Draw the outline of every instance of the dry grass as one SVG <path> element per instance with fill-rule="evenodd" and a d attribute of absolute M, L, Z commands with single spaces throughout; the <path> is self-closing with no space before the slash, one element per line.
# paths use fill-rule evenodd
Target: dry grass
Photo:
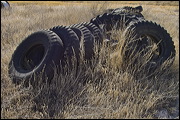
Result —
<path fill-rule="evenodd" d="M 25 37 L 34 32 L 43 29 L 48 29 L 57 25 L 68 25 L 88 21 L 96 15 L 102 13 L 103 10 L 107 8 L 113 8 L 123 6 L 118 4 L 107 4 L 99 2 L 99 4 L 89 4 L 86 6 L 68 4 L 60 6 L 52 4 L 49 6 L 42 4 L 38 5 L 22 3 L 22 4 L 11 2 L 10 1 L 12 8 L 8 10 L 1 10 L 1 90 L 1 118 L 65 118 L 145 118 L 160 118 L 160 113 L 164 110 L 168 111 L 168 116 L 162 116 L 166 118 L 175 118 L 179 116 L 178 98 L 179 90 L 179 20 L 179 3 L 175 2 L 174 4 L 178 6 L 168 6 L 173 4 L 163 2 L 166 6 L 154 6 L 161 3 L 154 2 L 153 7 L 146 2 L 140 3 L 135 2 L 130 4 L 134 6 L 142 4 L 144 9 L 143 14 L 147 20 L 151 20 L 158 23 L 168 31 L 172 37 L 177 51 L 175 61 L 172 67 L 162 73 L 162 68 L 168 64 L 168 61 L 158 69 L 154 73 L 153 77 L 149 78 L 145 74 L 147 70 L 142 68 L 125 65 L 127 69 L 123 67 L 125 63 L 122 59 L 122 54 L 114 54 L 121 51 L 121 45 L 119 45 L 115 51 L 109 47 L 102 47 L 98 62 L 95 59 L 92 65 L 94 67 L 90 67 L 83 60 L 80 64 L 81 66 L 76 74 L 74 69 L 68 69 L 67 74 L 55 73 L 55 76 L 51 85 L 44 84 L 34 89 L 30 88 L 23 88 L 21 85 L 17 86 L 13 85 L 8 75 L 8 65 L 14 50 Z M 121 34 L 121 30 L 113 33 L 123 42 L 123 37 Z"/>

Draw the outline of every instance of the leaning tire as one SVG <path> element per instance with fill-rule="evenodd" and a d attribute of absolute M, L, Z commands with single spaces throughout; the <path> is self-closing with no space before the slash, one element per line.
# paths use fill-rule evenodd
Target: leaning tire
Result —
<path fill-rule="evenodd" d="M 83 22 L 79 24 L 82 25 L 86 27 L 90 30 L 92 34 L 95 38 L 95 42 L 98 44 L 102 44 L 103 40 L 103 35 L 101 29 L 98 28 L 95 24 L 88 22 Z"/>
<path fill-rule="evenodd" d="M 80 43 L 81 53 L 82 55 L 85 60 L 91 60 L 94 56 L 95 52 L 94 54 L 94 48 L 95 38 L 89 29 L 83 25 L 79 24 L 75 24 L 69 27 L 71 28 L 75 28 L 79 29 L 82 33 L 81 36 L 82 34 L 81 38 L 83 39 L 80 39 Z"/>
<path fill-rule="evenodd" d="M 162 27 L 159 25 L 158 25 L 155 23 L 147 21 L 139 21 L 141 22 L 136 22 L 127 27 L 124 33 L 126 39 L 125 42 L 125 46 L 129 46 L 130 49 L 125 52 L 125 55 L 128 56 L 134 56 L 136 55 L 132 55 L 132 51 L 137 51 L 150 50 L 151 46 L 155 48 L 153 52 L 152 50 L 152 55 L 150 61 L 149 59 L 149 63 L 153 63 L 154 64 L 155 62 L 155 68 L 156 68 L 167 60 L 169 59 L 173 59 L 172 62 L 173 62 L 176 53 L 174 43 L 171 38 L 169 33 Z M 139 39 L 141 38 L 146 38 L 144 39 Z M 147 54 L 145 53 L 144 53 L 142 54 Z M 169 64 L 172 65 L 172 64 L 173 63 Z M 132 41 L 129 40 L 134 40 Z M 127 57 L 126 60 L 128 59 Z M 136 45 L 136 49 L 135 47 Z M 130 57 L 129 59 L 131 59 Z M 148 64 L 150 65 L 152 64 Z"/>
<path fill-rule="evenodd" d="M 48 81 L 49 81 L 53 78 L 54 74 L 54 70 L 56 65 L 60 65 L 60 61 L 63 55 L 64 51 L 63 44 L 60 38 L 53 32 L 49 30 L 41 30 L 30 35 L 22 41 L 20 45 L 16 48 L 9 64 L 9 73 L 14 83 L 18 84 L 21 83 L 22 79 L 24 79 L 25 86 L 29 86 L 29 80 L 32 85 L 33 85 L 41 78 L 37 78 L 40 73 L 43 72 L 41 80 L 45 80 L 45 77 L 48 77 Z"/>
<path fill-rule="evenodd" d="M 108 25 L 108 23 L 109 23 L 111 18 L 108 13 L 104 13 L 104 14 L 96 16 L 96 17 L 91 19 L 90 22 L 91 23 L 95 24 L 98 28 L 102 29 L 101 25 L 103 24 Z"/>
<path fill-rule="evenodd" d="M 77 35 L 74 31 L 69 28 L 65 26 L 56 26 L 52 28 L 49 29 L 54 32 L 61 38 L 64 45 L 65 50 L 63 58 L 64 59 L 63 62 L 64 66 L 65 64 L 69 64 L 71 67 L 73 63 L 72 63 L 73 58 L 75 58 L 77 62 L 78 63 L 80 56 L 80 46 L 79 39 Z"/>
<path fill-rule="evenodd" d="M 143 17 L 139 17 L 135 15 L 125 14 L 121 13 L 123 14 L 117 13 L 118 14 L 113 13 L 115 14 L 111 13 L 113 14 L 109 13 L 109 14 L 107 13 L 103 13 L 105 14 L 99 15 L 95 18 L 91 19 L 90 22 L 94 24 L 100 28 L 101 28 L 100 26 L 104 24 L 105 25 L 104 27 L 105 31 L 110 31 L 114 29 L 116 30 L 121 29 L 128 26 L 133 20 L 133 22 L 136 21 L 141 21 L 145 19 Z"/>

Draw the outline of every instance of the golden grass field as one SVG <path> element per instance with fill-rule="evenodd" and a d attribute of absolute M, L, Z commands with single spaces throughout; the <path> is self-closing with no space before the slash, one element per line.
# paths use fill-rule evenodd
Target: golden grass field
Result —
<path fill-rule="evenodd" d="M 28 119 L 37 118 L 41 119 L 56 118 L 74 118 L 86 118 L 125 119 L 132 118 L 139 119 L 172 118 L 174 119 L 179 118 L 179 2 L 173 1 L 145 1 L 141 2 L 137 1 L 121 1 L 123 2 L 109 1 L 105 2 L 101 1 L 91 2 L 80 2 L 36 1 L 9 1 L 11 8 L 9 9 L 1 9 L 1 119 L 19 119 L 24 118 Z M 54 26 L 61 25 L 69 25 L 87 21 L 96 16 L 103 13 L 104 10 L 111 8 L 115 8 L 125 6 L 135 6 L 142 5 L 143 9 L 144 9 L 142 13 L 146 19 L 157 23 L 166 29 L 173 39 L 176 51 L 176 56 L 173 65 L 167 70 L 162 73 L 163 66 L 156 70 L 153 77 L 149 78 L 145 75 L 146 70 L 137 67 L 133 68 L 133 73 L 129 73 L 129 69 L 123 69 L 119 66 L 123 66 L 124 62 L 120 60 L 122 56 L 110 57 L 110 50 L 107 48 L 102 48 L 100 55 L 100 62 L 95 63 L 95 69 L 92 69 L 82 62 L 77 78 L 73 68 L 68 70 L 68 74 L 56 74 L 51 85 L 45 85 L 41 88 L 33 89 L 30 87 L 24 88 L 20 85 L 15 87 L 8 75 L 8 65 L 14 51 L 22 40 L 33 32 L 44 29 L 48 29 Z M 91 81 L 86 84 L 82 84 L 80 81 Z M 104 67 L 102 63 L 104 61 L 107 63 Z M 119 34 L 122 32 L 118 31 L 113 34 Z M 124 39 L 119 36 L 119 40 Z"/>

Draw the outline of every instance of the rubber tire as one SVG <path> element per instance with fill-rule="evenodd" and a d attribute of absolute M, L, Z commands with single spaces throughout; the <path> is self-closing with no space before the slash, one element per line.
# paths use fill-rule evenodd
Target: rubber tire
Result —
<path fill-rule="evenodd" d="M 82 31 L 80 29 L 73 27 L 69 28 L 72 30 L 77 34 L 79 41 L 82 39 Z"/>
<path fill-rule="evenodd" d="M 123 14 L 117 13 L 118 14 L 114 13 L 105 13 L 101 15 L 99 15 L 95 18 L 91 19 L 90 22 L 94 24 L 100 28 L 103 29 L 99 26 L 104 25 L 105 25 L 104 29 L 103 27 L 104 31 L 112 31 L 110 30 L 115 29 L 117 30 L 122 28 L 122 24 L 120 20 L 126 21 L 125 22 L 125 26 L 123 27 L 127 27 L 133 20 L 134 22 L 144 20 L 144 17 L 138 17 L 137 15 L 125 14 L 121 13 Z"/>
<path fill-rule="evenodd" d="M 144 19 L 144 17 L 141 13 L 143 10 L 142 6 L 138 6 L 134 8 L 129 6 L 126 6 L 122 8 L 117 8 L 113 10 L 110 14 L 124 14 L 132 16 L 136 15 L 134 16 L 138 17 L 143 17 Z"/>
<path fill-rule="evenodd" d="M 79 41 L 81 41 L 83 34 L 81 30 L 79 28 L 75 27 L 77 24 L 74 24 L 67 27 L 69 28 L 75 32 L 78 37 Z"/>
<path fill-rule="evenodd" d="M 33 86 L 38 79 L 39 79 L 37 75 L 44 71 L 43 73 L 42 80 L 45 80 L 45 77 L 48 77 L 48 81 L 49 81 L 53 78 L 55 65 L 60 65 L 60 61 L 63 55 L 64 51 L 63 43 L 62 42 L 60 38 L 53 32 L 49 30 L 42 30 L 33 33 L 23 40 L 16 49 L 13 54 L 11 60 L 9 64 L 9 74 L 12 79 L 13 83 L 18 84 L 22 83 L 22 79 L 25 79 L 24 84 L 25 86 L 29 86 L 29 80 L 30 82 Z M 28 59 L 29 61 L 31 60 L 35 62 L 35 65 L 31 65 L 29 69 L 27 63 Z"/>
<path fill-rule="evenodd" d="M 81 54 L 82 54 L 84 59 L 87 60 L 91 60 L 93 58 L 94 54 L 94 47 L 95 37 L 94 37 L 89 29 L 83 25 L 79 24 L 75 24 L 71 26 L 70 27 L 79 29 L 82 33 L 81 39 L 82 38 L 80 41 Z"/>
<path fill-rule="evenodd" d="M 105 24 L 109 23 L 107 22 L 110 21 L 110 17 L 108 16 L 109 14 L 108 13 L 104 13 L 104 14 L 96 16 L 96 17 L 91 19 L 90 22 L 91 23 L 95 24 L 98 28 L 102 29 L 100 25 Z"/>
<path fill-rule="evenodd" d="M 71 66 L 74 64 L 72 63 L 73 57 L 75 57 L 77 61 L 76 64 L 78 63 L 80 56 L 80 41 L 76 33 L 72 30 L 66 26 L 56 26 L 52 28 L 49 29 L 54 32 L 61 38 L 64 45 L 65 50 L 63 58 L 63 64 L 65 65 L 69 64 Z"/>
<path fill-rule="evenodd" d="M 127 15 L 123 14 L 119 14 L 105 13 L 101 15 L 99 15 L 95 18 L 90 20 L 92 21 L 91 22 L 97 26 L 98 26 L 99 29 L 102 29 L 104 37 L 104 38 L 110 40 L 113 44 L 113 41 L 118 41 L 113 39 L 112 38 L 111 35 L 112 37 L 113 32 L 110 31 L 115 30 L 123 30 L 129 25 L 133 22 L 139 21 L 141 20 L 145 20 L 142 18 L 136 17 L 136 15 L 131 15 L 125 14 Z M 125 24 L 124 22 L 125 20 Z"/>
<path fill-rule="evenodd" d="M 99 44 L 102 44 L 103 40 L 103 37 L 102 30 L 97 27 L 97 26 L 92 23 L 88 22 L 83 22 L 79 24 L 82 25 L 86 27 L 90 30 L 92 34 L 95 38 L 95 42 Z"/>
<path fill-rule="evenodd" d="M 141 22 L 136 22 L 132 24 L 130 25 L 132 26 L 127 27 L 125 31 L 124 30 L 124 34 L 126 37 L 126 41 L 125 45 L 130 39 L 130 32 L 132 37 L 133 36 L 134 36 L 133 40 L 139 40 L 139 38 L 141 35 L 145 35 L 149 36 L 155 40 L 153 41 L 156 45 L 158 42 L 158 45 L 157 45 L 160 51 L 159 57 L 155 59 L 151 59 L 150 62 L 152 62 L 156 63 L 156 67 L 157 67 L 163 63 L 167 60 L 172 58 L 173 59 L 175 58 L 175 54 L 176 54 L 174 43 L 171 38 L 170 35 L 164 28 L 157 24 L 150 21 L 139 21 Z M 145 41 L 135 41 L 130 44 L 131 45 L 135 45 L 135 44 L 141 47 L 143 42 L 146 43 Z M 128 52 L 126 54 L 128 57 Z M 132 49 L 134 49 L 133 47 Z M 129 59 L 131 59 L 130 57 Z"/>

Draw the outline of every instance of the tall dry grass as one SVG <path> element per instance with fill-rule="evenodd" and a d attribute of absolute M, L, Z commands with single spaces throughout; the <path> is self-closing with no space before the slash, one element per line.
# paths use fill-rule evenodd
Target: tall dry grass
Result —
<path fill-rule="evenodd" d="M 99 5 L 92 4 L 92 6 L 68 6 L 64 5 L 60 6 L 28 5 L 20 5 L 12 4 L 12 8 L 7 10 L 1 10 L 1 118 L 72 118 L 177 118 L 179 115 L 178 99 L 179 89 L 179 51 L 179 24 L 178 22 L 179 8 L 175 7 L 164 8 L 160 8 L 156 6 L 151 10 L 151 6 L 145 5 L 143 6 L 144 10 L 143 14 L 145 18 L 161 24 L 169 32 L 173 39 L 177 51 L 175 61 L 172 67 L 162 72 L 163 67 L 166 67 L 169 61 L 154 71 L 154 75 L 149 78 L 146 74 L 147 70 L 142 67 L 137 66 L 133 66 L 129 63 L 125 62 L 121 53 L 124 39 L 121 31 L 117 31 L 113 32 L 113 36 L 121 42 L 114 48 L 104 44 L 100 53 L 96 53 L 97 59 L 96 58 L 92 61 L 91 66 L 83 60 L 80 62 L 80 66 L 77 73 L 75 72 L 76 66 L 70 69 L 67 66 L 67 70 L 66 74 L 57 71 L 51 85 L 46 84 L 42 84 L 34 89 L 31 86 L 25 89 L 22 85 L 16 86 L 12 84 L 8 74 L 8 65 L 14 51 L 19 44 L 25 37 L 34 32 L 43 29 L 48 29 L 57 25 L 68 25 L 88 21 L 97 14 L 100 14 L 108 5 L 104 8 L 100 2 Z M 147 62 L 145 61 L 139 61 L 139 63 Z M 165 112 L 164 115 L 160 113 Z"/>

